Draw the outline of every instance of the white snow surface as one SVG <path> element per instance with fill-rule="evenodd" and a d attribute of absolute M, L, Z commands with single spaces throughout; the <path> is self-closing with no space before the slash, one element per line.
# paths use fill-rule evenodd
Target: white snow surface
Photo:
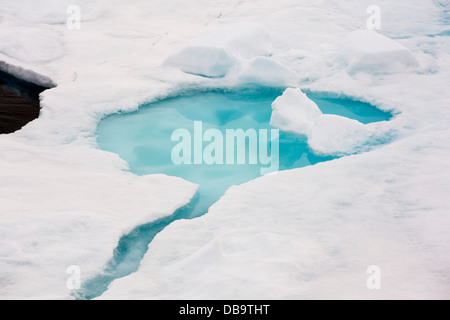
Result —
<path fill-rule="evenodd" d="M 238 57 L 246 59 L 251 59 L 260 56 L 267 56 L 272 54 L 272 40 L 269 31 L 264 26 L 259 23 L 253 22 L 241 22 L 227 25 L 213 32 L 206 34 L 193 42 L 193 46 L 207 46 L 224 49 Z"/>
<path fill-rule="evenodd" d="M 193 3 L 179 0 L 75 1 L 81 10 L 81 30 L 70 30 L 66 27 L 67 9 L 74 1 L 23 1 L 3 0 L 0 16 L 0 61 L 32 78 L 40 75 L 58 86 L 41 93 L 41 116 L 16 133 L 0 136 L 0 298 L 5 299 L 74 299 L 71 290 L 66 287 L 67 267 L 78 264 L 83 281 L 101 271 L 121 236 L 136 226 L 171 213 L 190 200 L 197 186 L 178 178 L 156 175 L 140 177 L 128 172 L 126 163 L 116 155 L 96 149 L 95 126 L 103 116 L 114 112 L 135 110 L 139 105 L 189 88 L 234 86 L 239 83 L 239 71 L 216 79 L 189 74 L 163 64 L 168 57 L 190 46 L 195 40 L 241 22 L 258 24 L 271 35 L 271 48 L 264 37 L 250 44 L 255 56 L 235 57 L 246 64 L 254 59 L 268 59 L 296 74 L 295 87 L 353 97 L 397 113 L 393 119 L 375 129 L 342 123 L 342 130 L 357 130 L 356 140 L 367 130 L 374 132 L 389 130 L 396 139 L 369 151 L 308 167 L 276 173 L 232 188 L 201 218 L 177 221 L 155 237 L 137 273 L 114 281 L 100 298 L 147 299 L 249 298 L 302 299 L 450 298 L 450 218 L 450 138 L 450 91 L 450 38 L 438 35 L 449 28 L 448 3 L 429 0 L 378 1 L 382 14 L 381 34 L 398 42 L 418 62 L 415 68 L 399 68 L 392 72 L 378 72 L 399 62 L 398 56 L 377 54 L 371 66 L 362 73 L 361 64 L 346 60 L 353 71 L 339 65 L 336 58 L 348 34 L 366 27 L 368 1 L 231 0 L 197 0 Z M 368 290 L 366 269 L 372 265 L 380 266 L 381 290 Z M 276 77 L 278 68 L 266 68 L 264 78 Z M 327 117 L 321 120 L 322 138 L 328 133 Z"/>
<path fill-rule="evenodd" d="M 389 73 L 405 71 L 405 70 L 418 68 L 418 62 L 408 48 L 398 42 L 380 34 L 373 30 L 356 30 L 347 35 L 341 44 L 341 48 L 336 55 L 336 63 L 346 66 L 347 72 L 352 74 L 360 72 L 373 73 Z"/>
<path fill-rule="evenodd" d="M 272 104 L 272 113 L 270 121 L 271 125 L 281 130 L 309 136 L 314 126 L 316 118 L 322 114 L 322 113 L 318 106 L 310 99 L 298 88 L 287 88 L 280 97 L 277 98 Z"/>
<path fill-rule="evenodd" d="M 235 68 L 239 65 L 239 60 L 232 55 L 231 55 L 224 49 L 207 46 L 199 46 L 194 46 L 185 48 L 181 51 L 169 57 L 164 64 L 170 66 L 174 66 L 187 73 L 207 77 L 224 77 Z"/>
<path fill-rule="evenodd" d="M 285 87 L 290 85 L 296 83 L 297 75 L 292 70 L 268 57 L 257 57 L 243 63 L 238 75 L 237 84 L 242 85 L 259 85 L 271 87 Z"/>
<path fill-rule="evenodd" d="M 259 85 L 281 87 L 296 83 L 297 74 L 279 62 L 273 60 L 268 56 L 272 54 L 272 40 L 270 34 L 261 24 L 253 22 L 240 22 L 223 27 L 216 31 L 207 34 L 194 41 L 180 51 L 171 55 L 164 61 L 164 65 L 175 67 L 184 72 L 205 77 L 218 78 L 228 76 L 229 81 L 242 85 L 254 84 Z"/>
<path fill-rule="evenodd" d="M 377 122 L 364 124 L 359 121 L 336 115 L 328 114 L 323 114 L 316 118 L 311 130 L 307 135 L 308 139 L 307 143 L 316 154 L 341 156 L 369 150 L 379 144 L 390 140 L 390 133 L 386 122 Z"/>
<path fill-rule="evenodd" d="M 386 121 L 382 121 L 366 124 L 360 122 L 346 117 L 330 114 L 323 114 L 315 102 L 310 99 L 298 88 L 287 88 L 272 104 L 272 113 L 270 121 L 271 125 L 283 131 L 292 132 L 306 136 L 308 145 L 316 154 L 323 155 L 342 156 L 370 150 L 380 144 L 390 141 L 395 134 L 395 130 L 390 127 L 390 123 Z"/>

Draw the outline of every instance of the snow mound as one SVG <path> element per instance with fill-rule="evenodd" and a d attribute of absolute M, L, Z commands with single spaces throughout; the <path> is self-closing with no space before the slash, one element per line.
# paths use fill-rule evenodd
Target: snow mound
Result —
<path fill-rule="evenodd" d="M 376 127 L 370 124 L 365 125 L 359 121 L 336 115 L 330 114 L 324 114 L 316 118 L 315 123 L 308 137 L 308 144 L 315 153 L 330 155 L 346 155 L 361 151 L 376 141 L 378 136 Z"/>
<path fill-rule="evenodd" d="M 316 154 L 342 156 L 369 150 L 372 147 L 381 143 L 385 143 L 390 137 L 389 128 L 385 125 L 387 121 L 382 121 L 366 124 L 360 122 L 346 117 L 330 114 L 323 114 L 315 102 L 310 99 L 298 88 L 287 88 L 272 104 L 272 113 L 270 121 L 270 125 L 283 131 L 296 133 L 307 136 L 307 142 L 309 146 Z"/>
<path fill-rule="evenodd" d="M 178 68 L 184 72 L 201 76 L 214 78 L 219 77 L 223 77 L 231 71 L 234 67 L 238 65 L 238 60 L 228 53 L 226 50 L 219 48 L 204 46 L 194 46 L 185 48 L 179 52 L 169 57 L 163 64 L 168 65 Z"/>
<path fill-rule="evenodd" d="M 266 56 L 272 54 L 272 42 L 271 37 L 267 29 L 258 23 L 248 22 L 243 22 L 239 23 L 235 23 L 208 34 L 200 38 L 193 43 L 193 46 L 208 46 L 225 50 L 240 58 L 249 59 L 259 56 Z"/>
<path fill-rule="evenodd" d="M 243 64 L 238 79 L 238 83 L 255 84 L 266 86 L 280 87 L 289 85 L 296 79 L 296 75 L 293 71 L 281 64 L 267 57 L 257 57 Z"/>
<path fill-rule="evenodd" d="M 173 66 L 187 73 L 208 77 L 217 78 L 223 77 L 230 73 L 233 69 L 239 70 L 240 64 L 248 59 L 269 55 L 272 49 L 272 45 L 270 36 L 267 30 L 259 24 L 255 23 L 236 23 L 208 34 L 196 40 L 180 51 L 168 57 L 163 64 L 169 66 Z M 271 63 L 264 60 L 250 61 L 246 71 L 248 77 L 253 78 L 258 75 L 253 71 L 255 67 L 263 67 L 265 70 L 279 67 L 275 62 Z"/>
<path fill-rule="evenodd" d="M 358 30 L 350 33 L 346 36 L 338 53 L 335 58 L 336 64 L 346 67 L 348 74 L 355 74 L 360 72 L 373 73 L 392 73 L 413 70 L 419 66 L 417 61 L 409 49 L 397 42 L 372 30 Z"/>
<path fill-rule="evenodd" d="M 278 97 L 272 104 L 272 115 L 269 124 L 281 130 L 298 133 L 300 134 L 309 135 L 314 125 L 315 119 L 319 116 L 323 114 L 315 103 L 311 100 L 298 88 L 289 88 L 284 91 L 282 96 Z"/>

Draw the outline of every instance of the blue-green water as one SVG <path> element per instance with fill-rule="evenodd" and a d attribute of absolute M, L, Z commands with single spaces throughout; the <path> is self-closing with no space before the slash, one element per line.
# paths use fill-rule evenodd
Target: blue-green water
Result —
<path fill-rule="evenodd" d="M 261 176 L 261 169 L 268 166 L 260 163 L 252 164 L 247 161 L 243 164 L 185 164 L 175 165 L 171 156 L 173 148 L 180 142 L 171 140 L 172 132 L 180 128 L 192 133 L 192 143 L 194 143 L 194 121 L 201 121 L 203 132 L 209 129 L 217 129 L 225 135 L 227 129 L 237 129 L 261 131 L 267 130 L 269 137 L 272 128 L 269 124 L 272 110 L 270 105 L 284 90 L 262 88 L 260 89 L 243 89 L 232 91 L 217 90 L 176 97 L 144 105 L 137 112 L 110 115 L 99 123 L 97 142 L 101 149 L 116 153 L 128 162 L 131 172 L 140 175 L 159 173 L 180 177 L 199 185 L 199 190 L 195 198 L 188 206 L 180 209 L 172 216 L 138 227 L 120 240 L 113 257 L 106 267 L 104 274 L 85 282 L 78 294 L 80 298 L 93 298 L 104 292 L 111 281 L 135 271 L 154 236 L 174 220 L 194 218 L 207 212 L 209 207 L 221 197 L 230 186 L 240 184 Z M 277 141 L 279 146 L 279 170 L 298 168 L 333 159 L 333 157 L 323 157 L 315 155 L 308 147 L 305 136 L 280 131 Z M 366 103 L 347 99 L 327 98 L 320 94 L 307 94 L 310 98 L 316 102 L 323 113 L 332 113 L 358 120 L 363 123 L 386 120 L 392 116 Z M 268 155 L 272 150 L 271 144 L 267 143 Z M 245 155 L 248 161 L 250 154 L 249 150 Z M 245 146 L 249 149 L 249 140 Z M 203 142 L 205 147 L 209 142 Z"/>

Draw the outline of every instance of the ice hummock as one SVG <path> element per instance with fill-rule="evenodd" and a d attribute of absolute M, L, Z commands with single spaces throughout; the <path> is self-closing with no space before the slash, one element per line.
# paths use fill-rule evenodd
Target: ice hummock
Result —
<path fill-rule="evenodd" d="M 167 58 L 163 64 L 176 67 L 184 72 L 205 77 L 209 77 L 213 78 L 226 76 L 233 68 L 237 68 L 239 64 L 239 60 L 222 48 L 218 48 L 209 46 L 194 45 L 183 49 L 179 52 Z"/>
<path fill-rule="evenodd" d="M 237 83 L 241 85 L 253 84 L 270 87 L 284 87 L 296 83 L 297 77 L 296 73 L 282 64 L 268 57 L 256 57 L 241 64 L 241 69 L 238 75 Z"/>
<path fill-rule="evenodd" d="M 322 113 L 318 106 L 310 99 L 298 88 L 287 88 L 280 97 L 277 98 L 272 104 L 272 113 L 270 123 L 273 126 L 283 130 L 305 135 L 309 136 L 315 123 L 315 119 L 322 114 Z"/>
<path fill-rule="evenodd" d="M 317 154 L 325 154 L 342 155 L 355 153 L 363 150 L 363 147 L 370 143 L 373 136 L 376 135 L 376 129 L 370 126 L 363 124 L 357 120 L 351 119 L 337 115 L 325 114 L 315 118 L 315 123 L 308 137 L 308 144 Z"/>
<path fill-rule="evenodd" d="M 348 33 L 342 42 L 340 49 L 336 55 L 335 60 L 336 64 L 345 67 L 349 74 L 353 74 L 361 72 L 368 73 L 391 73 L 409 71 L 417 69 L 419 65 L 417 60 L 409 49 L 400 43 L 385 36 L 373 30 L 358 30 Z"/>
<path fill-rule="evenodd" d="M 171 55 L 164 61 L 163 65 L 177 68 L 184 72 L 204 77 L 219 78 L 228 76 L 240 84 L 254 84 L 268 86 L 282 87 L 296 82 L 297 74 L 285 66 L 269 57 L 272 52 L 272 41 L 271 36 L 265 27 L 258 23 L 242 22 L 224 27 L 203 36 L 192 42 L 177 52 Z"/>
<path fill-rule="evenodd" d="M 325 155 L 341 156 L 369 150 L 372 147 L 390 139 L 388 126 L 384 126 L 385 122 L 371 123 L 364 124 L 357 120 L 334 114 L 323 114 L 315 102 L 298 88 L 287 88 L 272 104 L 272 113 L 270 123 L 273 126 L 282 130 L 292 132 L 306 136 L 308 145 L 316 154 Z"/>

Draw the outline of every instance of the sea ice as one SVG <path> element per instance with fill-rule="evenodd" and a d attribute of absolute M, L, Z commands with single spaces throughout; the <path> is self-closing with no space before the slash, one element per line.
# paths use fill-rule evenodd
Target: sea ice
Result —
<path fill-rule="evenodd" d="M 357 97 L 397 114 L 388 124 L 400 134 L 393 142 L 367 152 L 308 167 L 265 176 L 229 190 L 202 218 L 176 221 L 154 239 L 137 272 L 114 282 L 102 298 L 206 299 L 367 298 L 396 298 L 400 299 L 449 298 L 450 234 L 449 217 L 450 163 L 449 120 L 450 46 L 445 31 L 449 29 L 448 6 L 433 0 L 381 1 L 381 31 L 353 31 L 366 25 L 367 4 L 360 0 L 334 1 L 265 0 L 261 1 L 197 0 L 192 3 L 182 0 L 76 1 L 81 10 L 81 30 L 67 30 L 67 8 L 73 0 L 2 0 L 0 19 L 0 59 L 22 75 L 43 74 L 59 85 L 41 94 L 41 116 L 12 135 L 0 135 L 0 297 L 7 299 L 73 299 L 66 285 L 68 265 L 80 265 L 82 281 L 102 271 L 121 235 L 140 225 L 168 215 L 189 201 L 196 189 L 191 183 L 162 175 L 134 177 L 117 155 L 96 149 L 94 134 L 99 120 L 109 113 L 135 110 L 139 105 L 191 88 L 236 86 L 239 73 L 252 58 L 265 57 L 280 62 L 300 76 L 299 88 Z M 266 32 L 256 26 L 249 36 L 242 27 L 229 38 L 244 36 L 237 42 L 207 45 L 231 57 L 232 68 L 217 72 L 212 63 L 212 76 L 226 74 L 220 79 L 201 78 L 161 68 L 161 63 L 171 54 L 184 48 L 187 39 L 243 21 L 255 23 L 270 31 L 271 46 Z M 320 116 L 315 138 L 331 136 L 330 126 L 347 136 L 340 120 Z M 381 268 L 381 290 L 368 290 L 366 269 L 373 264 Z M 344 120 L 356 134 L 365 138 L 372 129 Z M 418 62 L 432 65 L 433 73 L 414 72 Z M 371 75 L 370 79 L 352 77 L 355 73 Z M 341 140 L 339 150 L 349 145 Z"/>

